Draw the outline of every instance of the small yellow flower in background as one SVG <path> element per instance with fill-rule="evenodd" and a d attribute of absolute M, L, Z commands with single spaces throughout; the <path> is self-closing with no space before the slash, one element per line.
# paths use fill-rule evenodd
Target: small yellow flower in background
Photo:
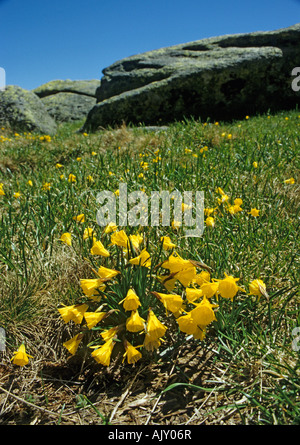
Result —
<path fill-rule="evenodd" d="M 124 342 L 125 353 L 123 354 L 124 360 L 126 356 L 128 364 L 135 364 L 138 360 L 142 358 L 142 354 L 130 343 L 126 340 Z"/>
<path fill-rule="evenodd" d="M 16 192 L 13 194 L 14 198 L 18 199 L 21 195 L 21 193 L 20 192 Z"/>
<path fill-rule="evenodd" d="M 130 265 L 131 264 L 149 268 L 151 267 L 151 260 L 150 256 L 145 247 L 142 251 L 138 256 L 129 260 Z"/>
<path fill-rule="evenodd" d="M 249 118 L 248 114 L 245 118 L 246 119 L 248 120 Z"/>
<path fill-rule="evenodd" d="M 62 181 L 65 177 L 65 175 L 63 174 L 62 175 L 61 173 L 60 178 Z"/>
<path fill-rule="evenodd" d="M 17 351 L 14 351 L 14 356 L 11 360 L 13 363 L 14 364 L 18 366 L 23 366 L 27 365 L 29 361 L 29 357 L 32 358 L 33 358 L 32 356 L 26 353 L 26 349 L 24 344 L 21 344 Z"/>
<path fill-rule="evenodd" d="M 83 235 L 83 240 L 90 239 L 94 239 L 92 240 L 96 241 L 96 239 L 94 235 L 94 229 L 89 227 L 85 228 Z"/>
<path fill-rule="evenodd" d="M 100 255 L 105 257 L 109 257 L 110 255 L 109 251 L 105 248 L 101 241 L 95 241 L 90 251 L 92 255 Z"/>
<path fill-rule="evenodd" d="M 112 338 L 106 342 L 99 348 L 94 350 L 91 354 L 97 362 L 105 366 L 109 366 L 112 352 L 114 347 L 115 343 Z"/>
<path fill-rule="evenodd" d="M 144 174 L 142 173 L 141 172 L 138 176 L 138 178 L 144 178 Z"/>
<path fill-rule="evenodd" d="M 165 250 L 169 250 L 176 247 L 177 246 L 173 243 L 171 241 L 170 237 L 166 236 L 162 236 L 160 240 L 163 241 L 163 249 Z"/>
<path fill-rule="evenodd" d="M 3 189 L 3 183 L 0 183 L 0 196 L 4 196 L 5 194 L 5 193 Z"/>
<path fill-rule="evenodd" d="M 207 216 L 209 216 L 216 210 L 213 208 L 205 208 L 204 210 L 204 214 Z"/>
<path fill-rule="evenodd" d="M 63 165 L 59 163 L 58 164 L 57 162 L 55 167 L 58 169 L 63 168 Z"/>
<path fill-rule="evenodd" d="M 71 233 L 67 232 L 63 234 L 62 235 L 60 239 L 61 241 L 70 246 L 72 245 L 72 241 L 71 239 L 72 237 Z"/>
<path fill-rule="evenodd" d="M 91 155 L 94 156 L 98 155 L 97 154 L 97 152 L 93 151 L 92 151 Z"/>
<path fill-rule="evenodd" d="M 84 214 L 81 214 L 74 216 L 73 219 L 74 220 L 81 223 L 85 222 L 85 216 Z"/>
<path fill-rule="evenodd" d="M 284 180 L 284 183 L 289 184 L 294 184 L 295 183 L 295 179 L 294 178 L 291 178 Z"/>
<path fill-rule="evenodd" d="M 101 277 L 99 278 L 107 279 L 111 279 L 113 278 L 120 273 L 119 271 L 112 269 L 107 268 L 103 266 L 100 266 L 100 267 L 97 272 L 97 274 Z"/>
<path fill-rule="evenodd" d="M 255 208 L 254 208 L 249 212 L 248 212 L 251 216 L 256 217 L 258 217 L 260 212 L 261 211 Z"/>
<path fill-rule="evenodd" d="M 49 142 L 51 141 L 51 136 L 49 135 L 43 135 L 45 136 L 40 136 L 40 141 L 44 141 Z"/>
<path fill-rule="evenodd" d="M 126 329 L 130 332 L 139 332 L 145 329 L 145 320 L 139 315 L 138 310 L 134 310 L 130 313 L 132 314 L 127 318 L 126 323 Z"/>
<path fill-rule="evenodd" d="M 134 249 L 138 250 L 139 249 L 141 244 L 144 240 L 143 236 L 138 234 L 136 235 L 129 235 L 129 239 Z"/>
<path fill-rule="evenodd" d="M 227 137 L 228 139 L 232 139 L 232 134 L 228 134 Z"/>
<path fill-rule="evenodd" d="M 119 196 L 119 189 L 118 189 L 113 193 L 117 196 Z"/>
<path fill-rule="evenodd" d="M 176 230 L 178 230 L 180 228 L 181 224 L 181 222 L 177 221 L 173 220 L 175 221 L 172 221 L 172 225 L 171 223 L 173 229 Z"/>
<path fill-rule="evenodd" d="M 139 298 L 133 289 L 129 289 L 125 298 L 119 302 L 119 304 L 123 303 L 123 306 L 126 311 L 132 311 L 137 310 L 140 305 L 141 307 L 141 304 Z"/>
<path fill-rule="evenodd" d="M 90 174 L 89 176 L 88 174 L 87 179 L 89 182 L 94 182 L 94 180 L 92 176 Z"/>
<path fill-rule="evenodd" d="M 266 291 L 266 287 L 265 283 L 262 280 L 258 279 L 254 279 L 249 285 L 249 295 L 255 295 L 259 297 L 260 299 L 261 295 L 263 295 L 268 298 L 268 295 Z"/>
<path fill-rule="evenodd" d="M 85 312 L 84 315 L 84 317 L 86 321 L 88 329 L 91 329 L 101 321 L 106 316 L 106 312 Z"/>
<path fill-rule="evenodd" d="M 111 243 L 120 247 L 127 249 L 129 245 L 130 245 L 128 236 L 127 235 L 124 230 L 114 232 L 111 236 Z"/>
<path fill-rule="evenodd" d="M 118 227 L 117 226 L 114 222 L 111 222 L 105 227 L 104 232 L 106 234 L 108 234 L 117 230 Z"/>
<path fill-rule="evenodd" d="M 28 180 L 27 184 L 31 187 L 33 186 L 33 184 L 32 180 Z"/>
<path fill-rule="evenodd" d="M 187 148 L 185 148 L 185 152 L 186 154 L 191 153 L 192 153 L 192 150 Z"/>
<path fill-rule="evenodd" d="M 83 318 L 84 312 L 88 310 L 88 305 L 86 304 L 80 304 L 82 305 L 77 305 L 65 306 L 61 308 L 58 309 L 58 310 L 62 317 L 65 322 L 66 323 L 67 323 L 72 320 L 76 324 L 80 324 Z"/>
<path fill-rule="evenodd" d="M 257 168 L 258 166 L 258 164 L 255 160 L 252 165 L 253 165 L 254 168 Z"/>
<path fill-rule="evenodd" d="M 68 181 L 68 182 L 72 183 L 76 182 L 76 176 L 73 174 L 69 174 Z"/>
<path fill-rule="evenodd" d="M 77 157 L 76 160 L 78 162 L 79 162 L 83 159 L 81 157 Z"/>
<path fill-rule="evenodd" d="M 86 136 L 85 137 L 89 135 L 85 132 L 81 133 L 84 135 L 82 136 Z"/>
<path fill-rule="evenodd" d="M 207 217 L 205 221 L 205 223 L 207 227 L 212 227 L 212 229 L 215 225 L 215 219 L 212 217 Z"/>
<path fill-rule="evenodd" d="M 63 346 L 73 355 L 75 355 L 76 352 L 83 337 L 83 334 L 79 333 L 69 340 L 63 343 Z"/>
<path fill-rule="evenodd" d="M 98 278 L 94 279 L 80 279 L 80 285 L 82 289 L 82 290 L 87 297 L 92 299 L 94 300 L 98 300 L 99 298 L 99 294 L 98 290 L 103 291 L 104 291 L 106 287 L 101 278 Z M 91 297 L 96 296 L 96 299 Z"/>
<path fill-rule="evenodd" d="M 47 182 L 45 182 L 42 187 L 42 190 L 49 191 L 51 188 L 51 183 Z"/>

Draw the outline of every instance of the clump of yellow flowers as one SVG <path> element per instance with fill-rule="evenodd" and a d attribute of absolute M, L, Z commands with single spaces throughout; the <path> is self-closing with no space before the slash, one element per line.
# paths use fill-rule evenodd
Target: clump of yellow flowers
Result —
<path fill-rule="evenodd" d="M 62 345 L 74 356 L 79 347 L 87 348 L 94 360 L 101 365 L 109 366 L 113 357 L 121 354 L 122 360 L 133 365 L 144 356 L 150 356 L 164 344 L 174 340 L 174 335 L 191 336 L 195 339 L 203 340 L 209 328 L 217 318 L 219 297 L 232 301 L 239 292 L 246 293 L 238 284 L 239 279 L 227 274 L 221 279 L 212 278 L 210 268 L 206 265 L 190 259 L 183 259 L 176 250 L 176 244 L 167 236 L 161 236 L 153 252 L 149 248 L 145 235 L 140 233 L 129 235 L 114 224 L 108 224 L 99 241 L 93 230 L 88 228 L 84 232 L 84 240 L 90 240 L 91 272 L 92 276 L 80 279 L 82 295 L 78 304 L 60 307 L 58 310 L 65 323 L 73 323 L 77 333 Z M 254 280 L 249 287 L 250 294 L 259 297 L 265 292 L 266 286 L 261 280 Z M 70 244 L 69 237 L 65 243 Z"/>

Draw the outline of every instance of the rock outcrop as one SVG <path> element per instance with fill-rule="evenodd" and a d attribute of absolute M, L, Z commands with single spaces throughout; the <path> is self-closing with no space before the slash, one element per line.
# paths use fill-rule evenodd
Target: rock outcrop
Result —
<path fill-rule="evenodd" d="M 45 106 L 42 102 L 33 92 L 23 89 L 19 86 L 9 85 L 5 89 L 0 91 L 0 126 L 6 126 L 17 132 L 36 132 L 38 133 L 52 135 L 56 133 L 57 126 L 53 118 L 49 114 Z"/>
<path fill-rule="evenodd" d="M 102 127 L 118 125 L 123 122 L 140 123 L 147 125 L 160 125 L 190 117 L 205 119 L 227 120 L 257 113 L 295 107 L 300 101 L 300 92 L 294 92 L 291 86 L 292 78 L 291 73 L 293 68 L 300 65 L 300 23 L 290 27 L 274 31 L 229 35 L 210 38 L 160 49 L 129 57 L 121 60 L 104 69 L 100 85 L 96 92 L 97 103 L 89 112 L 82 131 L 94 131 Z"/>
<path fill-rule="evenodd" d="M 45 106 L 48 112 L 54 119 L 57 123 L 76 121 L 85 119 L 89 111 L 96 103 L 96 90 L 100 84 L 100 80 L 53 80 L 33 90 L 32 90 L 41 100 Z"/>

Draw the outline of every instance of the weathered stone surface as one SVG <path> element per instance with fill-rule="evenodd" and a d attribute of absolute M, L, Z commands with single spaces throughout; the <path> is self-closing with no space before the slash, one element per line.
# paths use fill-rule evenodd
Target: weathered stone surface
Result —
<path fill-rule="evenodd" d="M 237 118 L 256 113 L 293 107 L 300 102 L 300 95 L 291 88 L 291 71 L 296 66 L 300 66 L 300 23 L 291 27 L 273 31 L 231 35 L 210 38 L 148 52 L 123 59 L 104 69 L 100 85 L 96 93 L 98 103 L 89 112 L 82 131 L 94 131 L 99 128 L 124 122 L 141 123 L 148 125 L 160 125 L 187 117 L 221 119 Z"/>
<path fill-rule="evenodd" d="M 50 115 L 54 118 L 56 122 L 67 122 L 85 119 L 90 110 L 96 103 L 96 89 L 101 84 L 99 80 L 68 80 L 53 80 L 33 90 L 34 93 L 40 97 Z"/>
<path fill-rule="evenodd" d="M 68 79 L 64 80 L 53 80 L 42 85 L 33 90 L 31 90 L 41 98 L 58 93 L 64 92 L 81 94 L 87 96 L 95 97 L 96 93 L 96 89 L 100 86 L 100 81 L 95 79 L 89 80 L 73 80 Z"/>
<path fill-rule="evenodd" d="M 88 113 L 91 109 L 96 103 L 96 99 L 95 97 L 78 94 L 67 92 L 59 92 L 59 93 L 47 96 L 42 98 L 41 100 L 45 106 L 49 114 L 54 118 L 56 122 L 68 122 L 85 119 Z"/>
<path fill-rule="evenodd" d="M 46 108 L 39 98 L 32 92 L 21 88 L 20 86 L 9 85 L 2 91 L 0 91 L 0 126 L 8 126 L 13 130 L 19 132 L 35 132 L 52 135 L 55 134 L 57 126 L 55 122 L 48 112 Z"/>

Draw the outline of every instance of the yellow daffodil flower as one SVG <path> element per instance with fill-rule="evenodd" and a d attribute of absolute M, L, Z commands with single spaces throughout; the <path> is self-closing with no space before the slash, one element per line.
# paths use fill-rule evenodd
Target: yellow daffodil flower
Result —
<path fill-rule="evenodd" d="M 88 304 L 80 304 L 82 305 L 77 305 L 65 306 L 61 308 L 58 309 L 58 310 L 62 317 L 65 322 L 66 323 L 67 323 L 72 320 L 75 324 L 79 324 L 81 323 L 83 318 L 84 312 L 86 312 L 88 308 Z"/>
<path fill-rule="evenodd" d="M 129 289 L 126 296 L 123 300 L 119 302 L 119 304 L 123 303 L 123 306 L 126 311 L 132 311 L 137 310 L 139 306 L 141 306 L 140 300 L 134 291 L 135 290 Z"/>
<path fill-rule="evenodd" d="M 81 223 L 85 222 L 85 216 L 84 214 L 81 214 L 74 216 L 73 219 L 74 220 Z"/>
<path fill-rule="evenodd" d="M 98 255 L 106 257 L 109 257 L 110 255 L 109 251 L 104 247 L 101 241 L 95 241 L 90 251 L 92 255 Z"/>
<path fill-rule="evenodd" d="M 165 333 L 167 329 L 167 327 L 162 324 L 159 320 L 154 313 L 152 309 L 149 309 L 148 317 L 147 320 L 146 331 L 149 335 L 152 340 L 155 339 L 162 338 Z"/>
<path fill-rule="evenodd" d="M 173 313 L 176 313 L 182 309 L 182 307 L 183 301 L 181 296 L 180 295 L 172 294 L 168 294 L 153 292 L 162 303 L 167 311 L 169 311 Z"/>
<path fill-rule="evenodd" d="M 144 329 L 145 325 L 144 326 L 145 321 L 139 314 L 137 310 L 133 310 L 131 313 L 130 317 L 127 318 L 126 323 L 126 329 L 131 332 L 138 332 Z"/>
<path fill-rule="evenodd" d="M 87 297 L 91 298 L 96 295 L 97 296 L 99 295 L 98 290 L 104 291 L 106 287 L 101 278 L 98 278 L 94 279 L 81 279 L 80 281 L 80 285 L 84 293 Z"/>
<path fill-rule="evenodd" d="M 63 346 L 73 355 L 75 354 L 83 337 L 83 334 L 79 333 L 72 338 L 66 342 L 63 343 Z"/>
<path fill-rule="evenodd" d="M 106 316 L 106 312 L 85 312 L 84 315 L 84 317 L 86 321 L 88 329 L 90 329 L 96 325 Z"/>
<path fill-rule="evenodd" d="M 13 363 L 14 364 L 18 366 L 24 366 L 28 364 L 29 360 L 29 358 L 33 358 L 32 356 L 26 353 L 26 349 L 24 344 L 21 344 L 17 351 L 14 351 L 14 356 L 11 360 Z"/>
<path fill-rule="evenodd" d="M 127 235 L 124 230 L 114 232 L 111 236 L 111 243 L 114 245 L 116 245 L 124 248 L 127 249 L 129 244 L 129 239 Z"/>
<path fill-rule="evenodd" d="M 151 267 L 151 260 L 150 256 L 145 247 L 142 251 L 138 256 L 129 260 L 130 265 L 131 264 L 149 268 Z"/>
<path fill-rule="evenodd" d="M 125 349 L 124 360 L 126 356 L 128 364 L 134 364 L 139 360 L 142 358 L 142 354 L 130 343 L 126 340 L 125 339 L 124 344 Z"/>
<path fill-rule="evenodd" d="M 106 342 L 99 348 L 94 350 L 91 354 L 97 362 L 105 366 L 109 366 L 110 364 L 111 356 L 115 343 L 112 338 Z"/>
<path fill-rule="evenodd" d="M 177 246 L 173 243 L 171 241 L 170 237 L 166 236 L 164 236 L 159 240 L 163 241 L 163 249 L 165 250 L 169 250 L 176 247 Z"/>
<path fill-rule="evenodd" d="M 62 234 L 61 239 L 60 237 L 60 241 L 61 241 L 70 246 L 72 245 L 72 237 L 71 233 L 65 232 L 67 233 Z"/>
<path fill-rule="evenodd" d="M 233 301 L 233 299 L 236 295 L 239 290 L 245 292 L 242 288 L 237 285 L 236 282 L 239 281 L 239 278 L 235 278 L 232 276 L 228 276 L 225 272 L 225 278 L 221 280 L 217 280 L 219 283 L 218 288 L 218 292 L 223 298 L 227 298 Z"/>

